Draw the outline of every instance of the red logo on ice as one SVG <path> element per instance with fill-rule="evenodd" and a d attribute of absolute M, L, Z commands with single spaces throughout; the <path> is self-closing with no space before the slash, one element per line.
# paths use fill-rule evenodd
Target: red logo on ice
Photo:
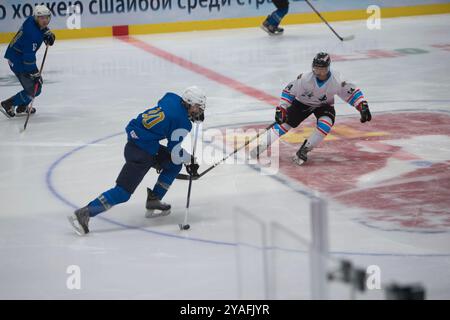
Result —
<path fill-rule="evenodd" d="M 292 163 L 292 157 L 303 141 L 314 129 L 314 119 L 304 123 L 284 136 L 280 145 L 280 172 L 285 175 L 294 178 L 306 186 L 319 191 L 350 208 L 359 207 L 364 214 L 354 218 L 367 226 L 387 230 L 396 230 L 418 232 L 450 232 L 450 113 L 436 112 L 400 112 L 398 113 L 375 114 L 373 121 L 367 124 L 361 124 L 358 117 L 338 117 L 331 133 L 323 143 L 309 154 L 308 162 L 300 167 Z"/>

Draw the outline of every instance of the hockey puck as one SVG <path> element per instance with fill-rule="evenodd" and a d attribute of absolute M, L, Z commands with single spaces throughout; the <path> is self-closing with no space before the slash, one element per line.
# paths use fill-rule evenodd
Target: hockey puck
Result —
<path fill-rule="evenodd" d="M 190 226 L 189 224 L 183 225 L 184 224 L 179 224 L 180 231 L 181 230 L 187 230 L 191 227 Z"/>

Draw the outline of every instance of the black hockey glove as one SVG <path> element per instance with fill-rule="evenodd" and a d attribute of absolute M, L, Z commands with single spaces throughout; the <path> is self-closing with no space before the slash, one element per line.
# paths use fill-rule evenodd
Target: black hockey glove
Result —
<path fill-rule="evenodd" d="M 164 165 L 170 162 L 171 162 L 171 154 L 168 150 L 166 146 L 163 146 L 161 145 L 156 156 L 156 160 L 154 166 L 154 167 L 158 174 L 162 172 Z"/>
<path fill-rule="evenodd" d="M 202 111 L 197 115 L 192 117 L 192 121 L 195 122 L 203 122 L 205 118 L 204 113 L 204 111 Z"/>
<path fill-rule="evenodd" d="M 43 40 L 46 45 L 51 46 L 53 45 L 55 41 L 55 37 L 54 33 L 53 33 L 49 30 L 48 30 L 44 33 L 43 38 Z"/>
<path fill-rule="evenodd" d="M 276 108 L 275 116 L 275 120 L 278 124 L 282 124 L 286 122 L 287 118 L 287 111 L 285 109 L 278 106 Z"/>
<path fill-rule="evenodd" d="M 367 101 L 363 101 L 358 105 L 357 110 L 360 112 L 361 116 L 360 120 L 362 124 L 363 123 L 367 121 L 371 121 L 372 118 Z"/>
<path fill-rule="evenodd" d="M 198 172 L 199 166 L 196 162 L 195 158 L 192 155 L 191 157 L 191 161 L 189 164 L 185 164 L 187 173 L 191 176 L 196 177 L 200 176 L 199 175 Z"/>

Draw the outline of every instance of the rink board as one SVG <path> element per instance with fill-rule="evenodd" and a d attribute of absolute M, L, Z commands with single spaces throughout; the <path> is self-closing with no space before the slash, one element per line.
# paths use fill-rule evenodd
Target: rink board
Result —
<path fill-rule="evenodd" d="M 162 14 L 157 15 L 129 14 L 120 16 L 116 13 L 89 16 L 81 15 L 81 29 L 69 29 L 67 21 L 71 11 L 67 9 L 69 14 L 62 12 L 65 16 L 55 16 L 52 21 L 52 27 L 58 39 L 70 39 L 143 34 L 165 33 L 220 29 L 245 28 L 258 27 L 267 14 L 274 10 L 273 3 L 262 3 L 258 8 L 234 7 L 223 9 L 217 13 L 209 9 L 209 13 L 201 12 L 197 14 L 193 11 L 188 14 L 179 12 L 173 12 L 166 16 Z M 422 1 L 406 0 L 395 4 L 408 4 L 404 6 L 393 7 L 381 6 L 381 18 L 450 13 L 450 2 L 444 3 L 432 3 L 413 5 L 407 5 L 410 3 L 418 3 Z M 373 16 L 373 11 L 369 10 L 365 2 L 351 4 L 351 0 L 349 4 L 336 7 L 326 1 L 322 11 L 320 3 L 313 3 L 328 21 L 363 20 Z M 23 21 L 28 11 L 23 9 L 17 13 L 8 12 L 6 3 L 0 9 L 0 43 L 7 43 L 11 40 Z M 317 23 L 323 23 L 319 18 L 305 3 L 291 2 L 289 14 L 283 20 L 283 25 Z M 12 19 L 13 15 L 19 17 L 20 13 L 20 19 Z M 82 1 L 87 7 L 90 2 Z M 152 20 L 157 23 L 144 23 Z M 18 1 L 10 0 L 10 4 Z M 131 25 L 129 21 L 135 22 Z M 341 11 L 340 8 L 347 8 Z M 384 1 L 379 1 L 381 5 Z"/>

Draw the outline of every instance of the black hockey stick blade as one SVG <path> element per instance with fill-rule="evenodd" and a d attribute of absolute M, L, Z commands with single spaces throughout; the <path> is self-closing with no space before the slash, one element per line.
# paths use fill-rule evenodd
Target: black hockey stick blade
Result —
<path fill-rule="evenodd" d="M 341 40 L 344 41 L 350 41 L 356 38 L 355 37 L 354 35 L 353 35 L 349 35 L 351 36 L 344 37 L 343 36 Z"/>
<path fill-rule="evenodd" d="M 190 175 L 184 174 L 178 174 L 176 178 L 176 179 L 181 180 L 188 180 L 190 179 Z M 198 176 L 192 176 L 192 180 L 197 180 L 199 179 L 201 175 L 196 175 Z"/>

